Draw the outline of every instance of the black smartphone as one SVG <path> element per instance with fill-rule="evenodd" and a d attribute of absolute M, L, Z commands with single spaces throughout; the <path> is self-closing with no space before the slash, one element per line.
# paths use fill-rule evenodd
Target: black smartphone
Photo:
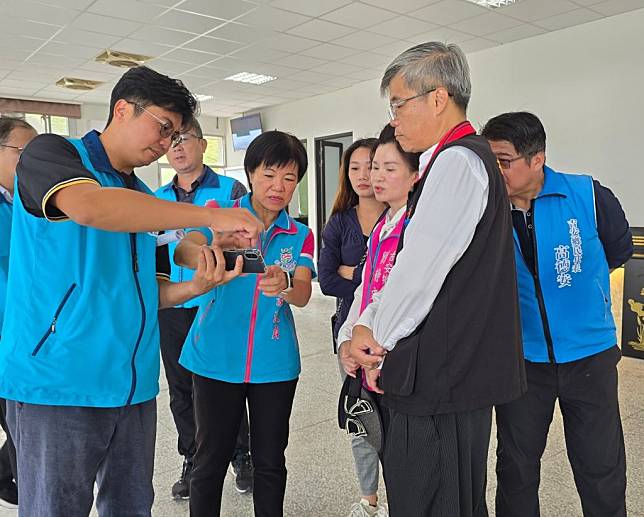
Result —
<path fill-rule="evenodd" d="M 223 253 L 225 260 L 227 271 L 233 270 L 238 256 L 243 256 L 243 266 L 242 273 L 264 273 L 266 269 L 265 263 L 261 252 L 262 251 L 256 248 L 246 248 L 242 249 L 224 249 Z"/>

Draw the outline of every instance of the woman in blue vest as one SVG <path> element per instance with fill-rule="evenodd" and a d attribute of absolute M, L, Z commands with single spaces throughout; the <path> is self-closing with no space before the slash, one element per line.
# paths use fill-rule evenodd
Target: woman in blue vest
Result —
<path fill-rule="evenodd" d="M 306 172 L 307 160 L 305 148 L 294 136 L 278 131 L 269 131 L 256 138 L 247 149 L 244 165 L 252 192 L 235 202 L 226 204 L 249 209 L 267 228 L 261 239 L 261 249 L 267 268 L 265 274 L 243 276 L 213 291 L 211 301 L 200 307 L 182 352 L 180 363 L 193 373 L 197 446 L 190 486 L 190 510 L 193 517 L 219 515 L 222 490 L 228 464 L 232 455 L 241 418 L 247 403 L 250 417 L 251 453 L 254 469 L 254 504 L 256 517 L 282 516 L 286 482 L 285 451 L 288 440 L 290 415 L 300 368 L 299 346 L 290 305 L 301 307 L 308 303 L 311 293 L 311 281 L 315 273 L 313 259 L 314 241 L 310 229 L 291 218 L 286 210 L 298 183 Z M 177 248 L 175 261 L 192 268 L 200 246 L 211 240 L 212 234 L 208 229 L 190 233 Z"/>

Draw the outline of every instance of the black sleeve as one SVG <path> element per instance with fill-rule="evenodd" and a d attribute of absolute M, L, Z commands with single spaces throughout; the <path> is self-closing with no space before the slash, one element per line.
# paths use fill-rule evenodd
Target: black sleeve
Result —
<path fill-rule="evenodd" d="M 598 233 L 604 249 L 608 264 L 611 269 L 620 266 L 630 259 L 633 253 L 633 241 L 629 225 L 620 203 L 610 189 L 601 185 L 597 180 L 593 180 Z"/>
<path fill-rule="evenodd" d="M 44 217 L 50 220 L 63 220 L 68 218 L 60 210 L 52 205 L 50 201 L 52 196 L 61 189 L 74 184 L 85 182 L 90 182 L 98 184 L 96 177 L 83 166 L 80 156 L 73 144 L 63 137 L 52 134 L 44 134 L 38 136 L 31 141 L 22 154 L 16 170 L 18 181 L 18 193 L 25 208 L 28 212 L 37 217 Z"/>
<path fill-rule="evenodd" d="M 246 188 L 241 182 L 237 181 L 236 180 L 231 191 L 231 195 L 230 199 L 233 200 L 239 199 L 247 193 L 247 189 Z"/>
<path fill-rule="evenodd" d="M 170 280 L 170 273 L 171 271 L 169 253 L 169 245 L 164 245 L 162 246 L 156 246 L 156 276 L 161 279 Z"/>

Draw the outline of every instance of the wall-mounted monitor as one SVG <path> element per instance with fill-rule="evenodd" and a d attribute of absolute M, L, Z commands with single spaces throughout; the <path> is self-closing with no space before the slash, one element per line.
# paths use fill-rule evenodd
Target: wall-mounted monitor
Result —
<path fill-rule="evenodd" d="M 230 120 L 232 137 L 233 148 L 235 151 L 246 150 L 251 142 L 262 133 L 260 114 L 258 113 Z"/>

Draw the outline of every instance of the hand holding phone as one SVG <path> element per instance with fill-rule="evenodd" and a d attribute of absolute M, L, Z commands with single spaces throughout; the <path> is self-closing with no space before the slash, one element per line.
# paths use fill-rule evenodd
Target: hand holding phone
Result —
<path fill-rule="evenodd" d="M 257 274 L 266 272 L 266 266 L 261 252 L 262 251 L 256 248 L 246 248 L 242 249 L 224 249 L 223 252 L 227 271 L 233 270 L 238 256 L 242 256 L 243 260 L 243 266 L 242 273 L 246 274 L 249 273 Z"/>

